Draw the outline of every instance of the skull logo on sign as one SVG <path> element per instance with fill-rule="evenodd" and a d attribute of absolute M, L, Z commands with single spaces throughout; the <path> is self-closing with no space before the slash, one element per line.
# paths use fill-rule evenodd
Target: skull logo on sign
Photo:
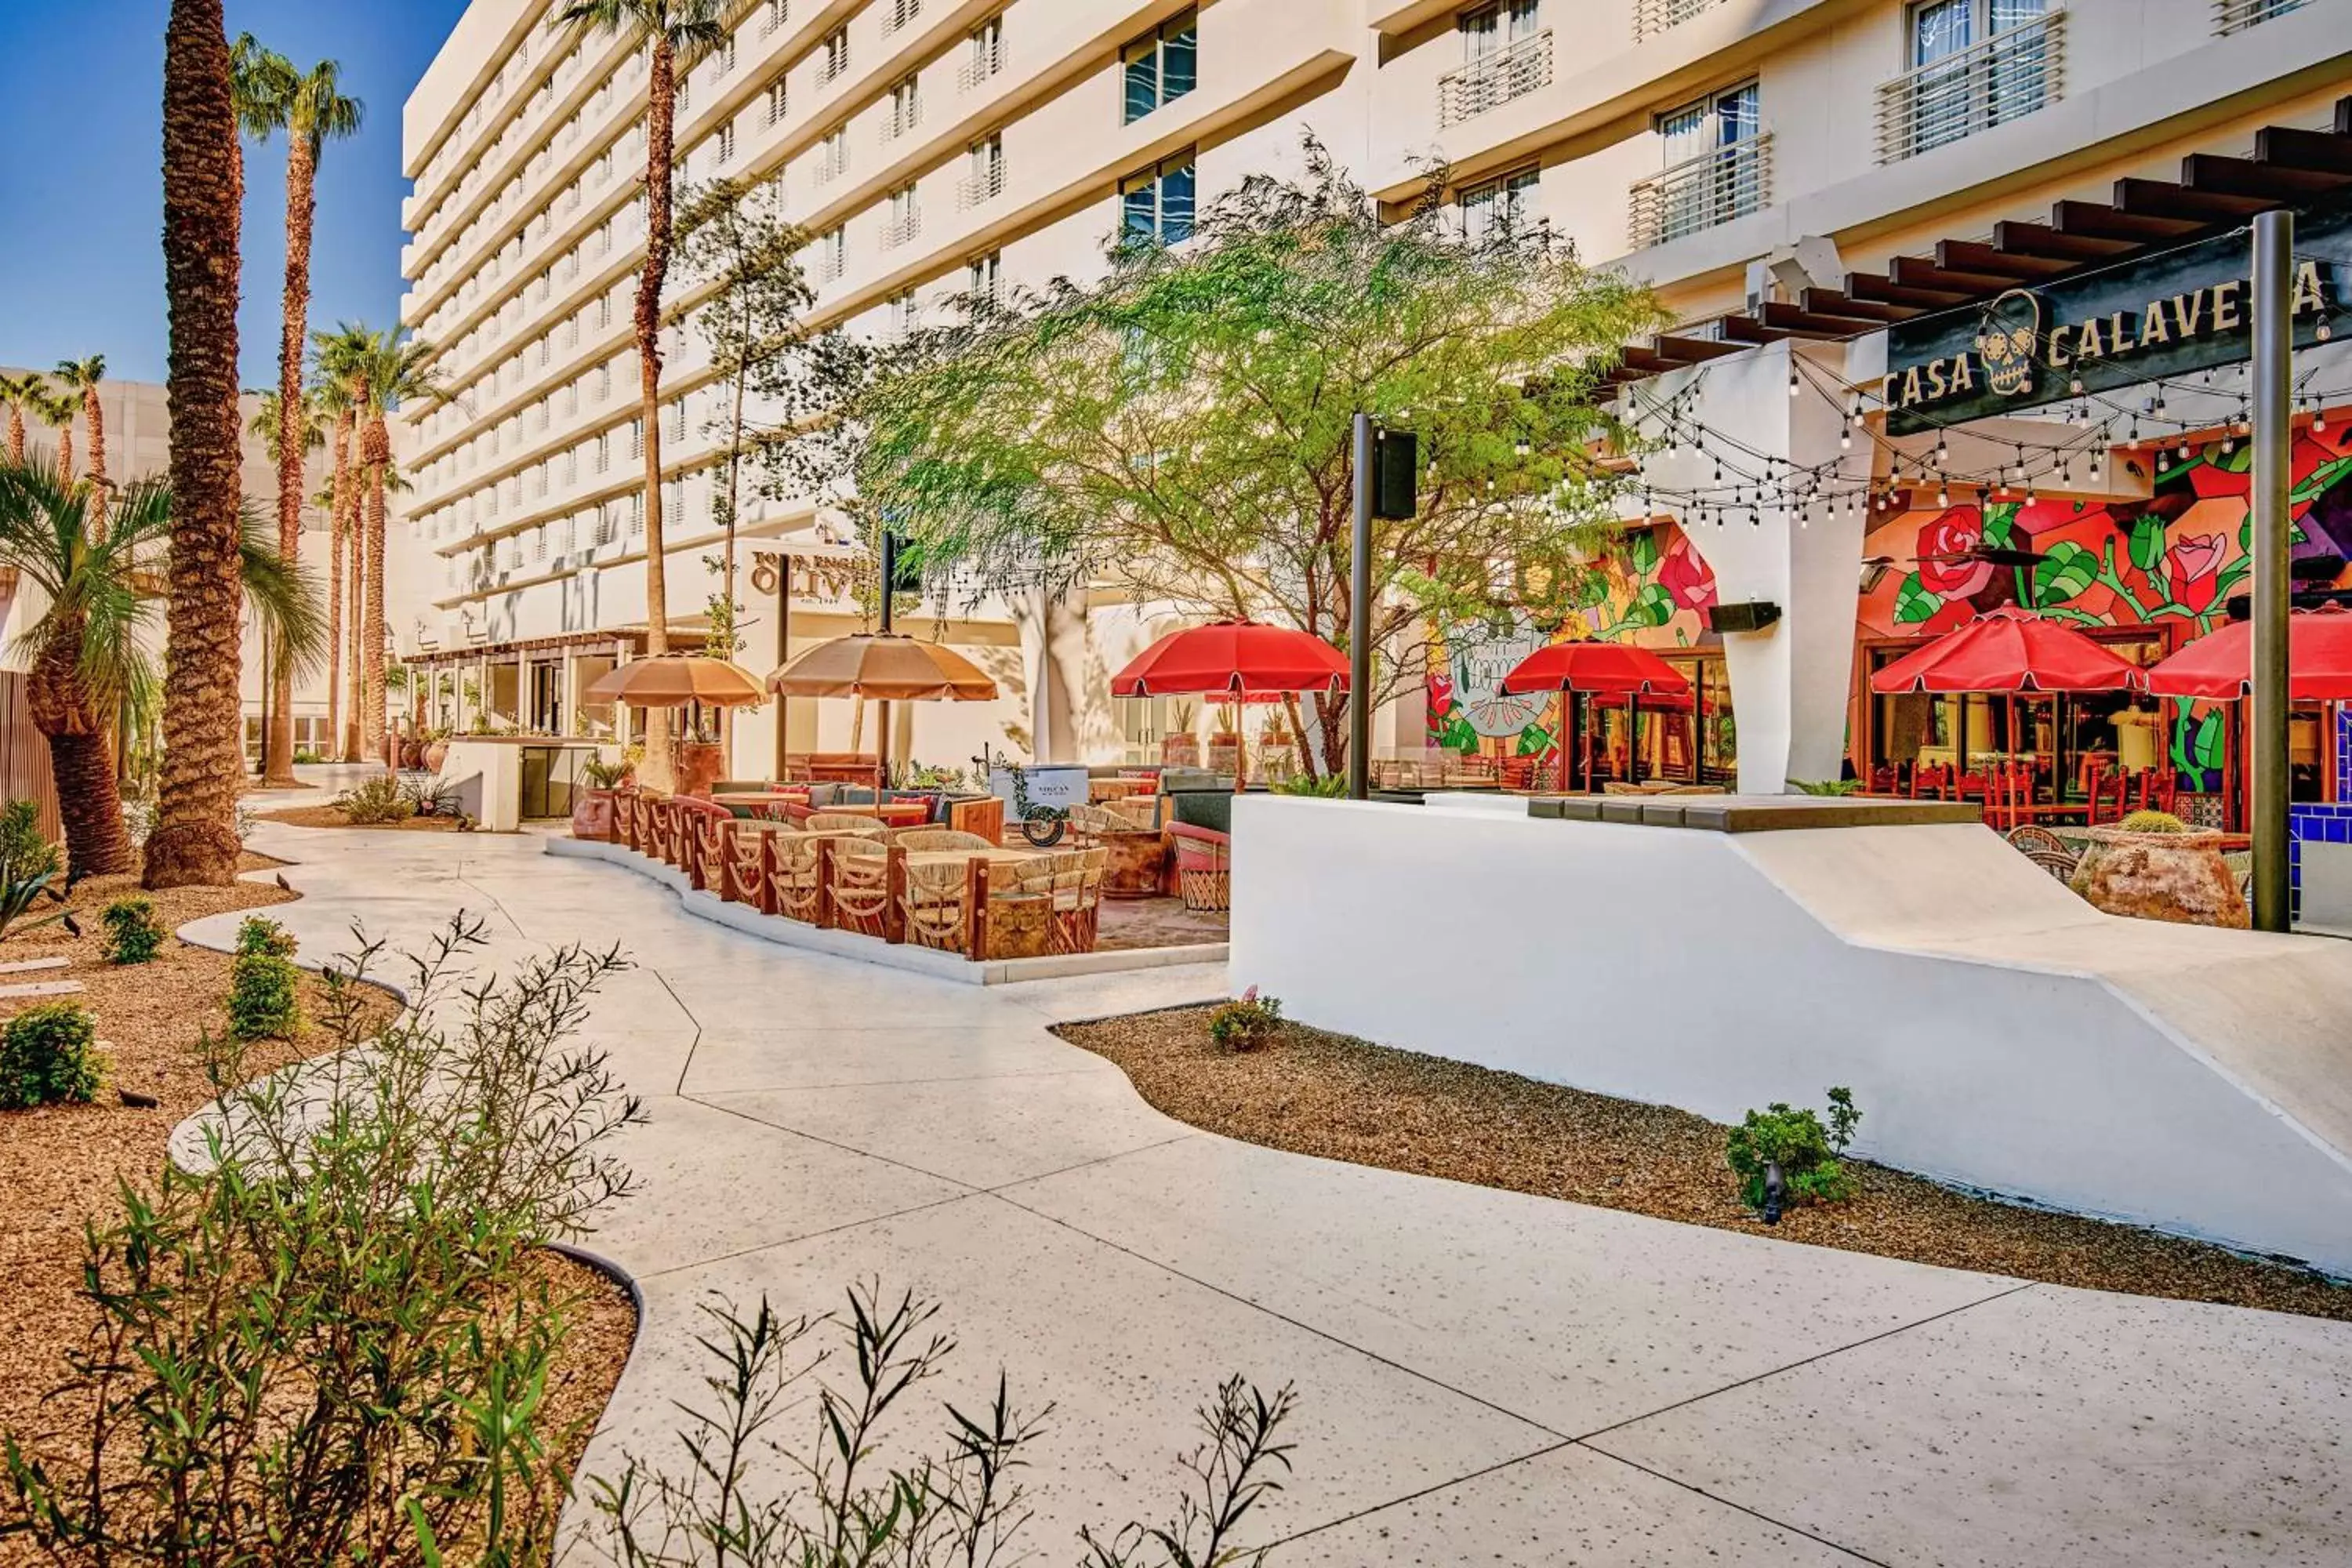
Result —
<path fill-rule="evenodd" d="M 2042 333 L 2042 307 L 2038 297 L 2027 289 L 2012 289 L 1996 298 L 1985 310 L 1974 344 L 1992 390 L 2004 396 L 2022 396 L 2032 392 L 2032 374 Z"/>

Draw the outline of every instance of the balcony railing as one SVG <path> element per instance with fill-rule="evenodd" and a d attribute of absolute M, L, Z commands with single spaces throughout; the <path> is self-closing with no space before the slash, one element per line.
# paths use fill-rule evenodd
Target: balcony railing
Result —
<path fill-rule="evenodd" d="M 2230 35 L 2271 20 L 2301 7 L 2308 0 L 2214 0 L 2214 30 L 2217 35 Z"/>
<path fill-rule="evenodd" d="M 975 168 L 959 183 L 958 192 L 960 205 L 966 209 L 976 207 L 992 200 L 1003 192 L 1005 182 L 1004 165 L 1001 159 Z"/>
<path fill-rule="evenodd" d="M 1553 36 L 1548 29 L 1486 55 L 1445 74 L 1440 80 L 1440 128 L 1454 125 L 1547 86 L 1553 78 Z"/>
<path fill-rule="evenodd" d="M 1717 5 L 1723 0 L 1635 0 L 1633 15 L 1633 35 L 1636 43 L 1654 37 L 1681 25 Z"/>
<path fill-rule="evenodd" d="M 984 42 L 971 44 L 960 68 L 957 79 L 960 91 L 968 92 L 999 74 L 1003 67 L 1003 47 L 1001 36 L 993 36 Z"/>
<path fill-rule="evenodd" d="M 1634 184 L 1631 190 L 1629 247 L 1637 250 L 1675 240 L 1759 212 L 1771 201 L 1771 134 L 1763 132 L 1685 161 Z"/>
<path fill-rule="evenodd" d="M 910 243 L 919 235 L 921 228 L 921 216 L 919 209 L 907 211 L 898 216 L 886 220 L 881 231 L 881 244 L 884 249 L 895 249 Z"/>
<path fill-rule="evenodd" d="M 1877 111 L 1878 162 L 1887 165 L 2027 116 L 2063 97 L 2065 12 L 2055 11 L 1986 38 L 1982 43 L 1914 69 L 1879 87 Z"/>

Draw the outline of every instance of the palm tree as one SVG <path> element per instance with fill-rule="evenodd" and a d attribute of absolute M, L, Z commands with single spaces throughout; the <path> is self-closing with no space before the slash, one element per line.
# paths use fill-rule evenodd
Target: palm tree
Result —
<path fill-rule="evenodd" d="M 21 466 L 25 460 L 26 434 L 25 413 L 44 392 L 45 383 L 37 374 L 28 373 L 22 376 L 0 376 L 0 405 L 5 405 L 8 415 L 7 459 L 12 466 Z"/>
<path fill-rule="evenodd" d="M 100 493 L 100 502 L 93 512 L 92 522 L 102 535 L 105 524 L 104 495 L 108 480 L 104 416 L 99 391 L 106 372 L 103 355 L 93 355 L 79 361 L 60 361 L 53 374 L 67 400 L 77 404 L 89 429 L 88 473 Z"/>
<path fill-rule="evenodd" d="M 289 429 L 281 393 L 261 393 L 257 410 L 247 427 L 271 454 L 281 481 L 290 464 L 299 482 L 309 454 L 324 448 L 326 439 L 312 414 L 310 395 L 298 391 L 291 426 L 299 433 L 299 449 L 284 438 Z M 298 783 L 292 773 L 293 741 L 292 670 L 280 660 L 272 679 L 268 727 L 263 738 L 264 782 L 289 788 Z M 299 489 L 292 495 L 295 526 L 290 543 L 285 526 L 285 494 L 279 496 L 278 550 L 289 561 L 299 560 L 302 496 Z"/>
<path fill-rule="evenodd" d="M 298 422 L 304 418 L 303 366 L 308 340 L 307 313 L 319 161 L 327 141 L 357 135 L 364 114 L 361 101 L 341 94 L 338 62 L 325 59 L 303 76 L 288 58 L 257 46 L 247 34 L 237 43 L 248 100 L 239 117 L 249 130 L 286 132 L 289 144 L 286 195 L 286 265 L 283 289 L 278 400 Z M 300 436 L 278 448 L 277 507 L 281 551 L 292 559 L 299 552 L 305 457 L 313 445 Z M 265 778 L 290 785 L 293 731 L 290 677 L 281 671 L 273 692 L 272 720 L 264 742 Z"/>
<path fill-rule="evenodd" d="M 169 556 L 167 637 L 163 700 L 163 755 L 155 822 L 145 846 L 143 880 L 149 888 L 233 883 L 240 848 L 234 811 L 243 773 L 240 717 L 241 595 L 240 440 L 234 411 L 237 394 L 240 191 L 237 108 L 221 0 L 170 0 L 163 90 L 164 257 L 169 312 L 170 488 L 176 511 Z"/>
<path fill-rule="evenodd" d="M 555 25 L 570 33 L 621 34 L 649 53 L 646 189 L 646 251 L 636 297 L 635 321 L 641 367 L 641 422 L 644 434 L 647 652 L 667 652 L 667 588 L 661 484 L 660 402 L 662 297 L 672 250 L 675 116 L 677 76 L 720 46 L 756 5 L 756 0 L 568 0 L 555 15 Z M 639 773 L 658 787 L 667 787 L 673 774 L 667 721 L 656 715 L 647 726 L 647 755 Z"/>
<path fill-rule="evenodd" d="M 48 606 L 22 636 L 29 657 L 28 704 L 35 725 L 46 738 L 74 876 L 126 872 L 135 858 L 122 821 L 111 738 L 117 711 L 156 679 L 140 636 L 157 605 L 149 562 L 167 552 L 175 530 L 171 491 L 162 480 L 142 480 L 122 489 L 105 533 L 95 531 L 98 487 L 69 479 L 54 465 L 0 468 L 0 562 L 41 588 Z M 315 585 L 271 547 L 267 521 L 256 514 L 240 520 L 237 579 L 243 596 L 290 661 L 312 661 L 324 647 Z"/>
<path fill-rule="evenodd" d="M 346 542 L 352 534 L 346 513 L 356 502 L 350 463 L 355 418 L 348 384 L 328 374 L 322 363 L 313 402 L 322 418 L 331 418 L 333 426 L 331 468 L 329 481 L 316 502 L 329 514 L 331 543 L 328 612 L 331 644 L 328 682 L 328 747 L 332 754 L 341 756 L 345 749 L 342 726 L 346 713 L 356 713 L 356 704 L 344 702 L 343 613 Z"/>
<path fill-rule="evenodd" d="M 72 397 L 51 392 L 45 382 L 36 382 L 37 389 L 29 404 L 35 417 L 56 432 L 55 461 L 61 472 L 69 479 L 74 477 L 75 455 L 73 437 L 74 423 L 80 412 L 79 403 Z"/>
<path fill-rule="evenodd" d="M 360 424 L 371 396 L 369 375 L 377 337 L 363 323 L 341 322 L 332 331 L 313 332 L 317 375 L 338 411 L 334 468 L 336 535 L 351 557 L 345 576 L 350 614 L 344 645 L 339 649 L 335 679 L 341 700 L 340 726 L 334 743 L 338 754 L 348 763 L 361 759 L 362 668 L 361 609 L 364 584 L 361 473 L 351 465 Z"/>
<path fill-rule="evenodd" d="M 423 340 L 400 341 L 394 330 L 375 334 L 362 363 L 356 404 L 360 422 L 358 459 L 366 475 L 367 509 L 363 527 L 364 551 L 360 571 L 363 591 L 360 615 L 361 708 L 361 752 L 371 756 L 381 748 L 387 728 L 384 672 L 386 626 L 383 592 L 387 495 L 402 484 L 393 467 L 388 416 L 393 410 L 412 400 L 445 401 L 448 395 L 431 364 L 436 350 Z"/>

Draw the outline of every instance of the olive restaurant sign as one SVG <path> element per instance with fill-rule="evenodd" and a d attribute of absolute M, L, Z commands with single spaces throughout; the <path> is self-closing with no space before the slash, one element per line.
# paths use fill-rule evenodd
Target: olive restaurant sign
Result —
<path fill-rule="evenodd" d="M 1888 327 L 1888 373 L 1881 387 L 1889 435 L 1905 435 L 2243 361 L 2252 353 L 2251 235 L 2242 230 L 2035 289 L 2013 289 L 1979 306 L 1912 319 Z M 2352 212 L 2338 212 L 2298 222 L 2291 284 L 2292 316 L 2297 347 L 2308 347 L 2352 327 Z"/>

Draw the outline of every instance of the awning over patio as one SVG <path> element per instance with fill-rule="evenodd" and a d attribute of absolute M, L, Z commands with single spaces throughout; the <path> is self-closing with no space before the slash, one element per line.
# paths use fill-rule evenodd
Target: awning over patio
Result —
<path fill-rule="evenodd" d="M 2251 622 L 2232 622 L 2190 643 L 2147 671 L 2147 689 L 2158 695 L 2227 700 L 2248 696 L 2252 689 L 2252 628 Z M 2290 698 L 2305 701 L 2352 700 L 2352 611 L 2337 605 L 2294 612 L 2289 618 Z"/>
<path fill-rule="evenodd" d="M 2003 606 L 1982 615 L 1881 668 L 1872 679 L 1872 689 L 1879 694 L 1938 693 L 2102 692 L 2137 690 L 2146 683 L 2141 669 L 2078 631 L 2015 606 Z"/>

